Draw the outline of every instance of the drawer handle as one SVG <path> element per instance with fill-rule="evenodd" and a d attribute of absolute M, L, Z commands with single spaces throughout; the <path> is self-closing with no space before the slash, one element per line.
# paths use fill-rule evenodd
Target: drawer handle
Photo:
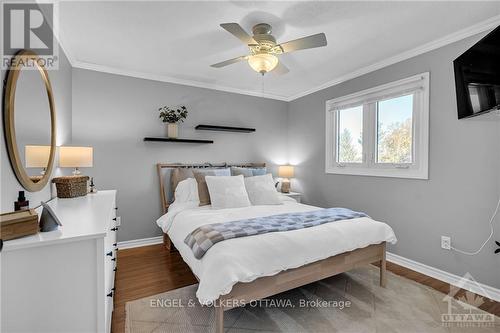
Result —
<path fill-rule="evenodd" d="M 114 219 L 113 217 L 113 221 L 116 221 L 117 220 L 116 216 Z"/>
<path fill-rule="evenodd" d="M 113 293 L 111 290 L 111 292 L 107 294 L 107 297 L 113 297 Z"/>
<path fill-rule="evenodd" d="M 116 258 L 113 258 L 110 260 L 115 261 L 116 261 Z"/>
<path fill-rule="evenodd" d="M 113 254 L 112 250 L 111 252 L 110 250 L 109 252 L 105 254 L 108 256 L 112 256 Z"/>
<path fill-rule="evenodd" d="M 113 270 L 115 273 L 117 271 L 117 267 L 116 266 Z"/>
<path fill-rule="evenodd" d="M 117 243 L 114 243 L 113 246 L 116 247 L 117 247 Z"/>
<path fill-rule="evenodd" d="M 117 231 L 118 229 L 118 227 L 113 227 L 115 228 L 111 228 L 111 231 Z"/>
<path fill-rule="evenodd" d="M 118 207 L 113 208 L 116 210 L 118 210 Z"/>

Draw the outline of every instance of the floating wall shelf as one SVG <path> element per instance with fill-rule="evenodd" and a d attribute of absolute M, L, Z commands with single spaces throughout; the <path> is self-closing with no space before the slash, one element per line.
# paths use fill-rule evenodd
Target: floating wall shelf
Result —
<path fill-rule="evenodd" d="M 195 127 L 196 130 L 200 130 L 219 131 L 232 132 L 236 132 L 249 133 L 254 132 L 257 130 L 254 128 L 232 127 L 226 126 L 222 126 L 210 125 L 200 124 Z"/>
<path fill-rule="evenodd" d="M 189 139 L 172 138 L 162 137 L 145 137 L 144 140 L 145 141 L 165 142 L 189 143 L 211 144 L 213 143 L 213 140 L 209 140 Z"/>

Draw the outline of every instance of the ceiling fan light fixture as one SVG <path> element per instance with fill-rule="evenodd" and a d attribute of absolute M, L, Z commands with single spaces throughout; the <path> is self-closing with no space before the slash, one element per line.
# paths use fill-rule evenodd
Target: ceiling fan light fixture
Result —
<path fill-rule="evenodd" d="M 249 57 L 248 62 L 252 69 L 259 73 L 264 74 L 273 70 L 278 64 L 279 60 L 275 55 L 266 53 L 259 53 Z"/>

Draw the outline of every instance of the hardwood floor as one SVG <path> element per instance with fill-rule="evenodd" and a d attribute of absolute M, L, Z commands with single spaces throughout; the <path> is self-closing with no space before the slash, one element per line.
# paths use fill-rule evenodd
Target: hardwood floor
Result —
<path fill-rule="evenodd" d="M 114 307 L 112 326 L 112 333 L 124 333 L 125 325 L 125 302 L 179 288 L 196 283 L 196 279 L 178 253 L 170 253 L 161 245 L 148 246 L 118 251 L 118 268 L 116 273 Z M 449 292 L 449 284 L 387 261 L 387 269 L 394 273 L 445 293 Z M 500 303 L 484 298 L 485 302 L 479 307 L 500 317 Z M 459 297 L 465 294 L 465 290 L 460 290 L 454 297 Z"/>
<path fill-rule="evenodd" d="M 114 309 L 112 323 L 112 332 L 117 333 L 122 333 L 125 329 L 125 302 L 183 287 L 198 282 L 178 253 L 170 253 L 164 249 L 163 245 L 153 245 L 151 246 L 141 247 L 123 250 L 118 251 L 117 269 L 115 283 Z"/>

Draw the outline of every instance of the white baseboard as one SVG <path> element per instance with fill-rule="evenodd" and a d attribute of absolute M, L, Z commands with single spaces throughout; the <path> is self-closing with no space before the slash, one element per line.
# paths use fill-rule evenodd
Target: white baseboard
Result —
<path fill-rule="evenodd" d="M 500 289 L 495 288 L 478 282 L 473 279 L 473 277 L 468 274 L 465 278 L 415 261 L 389 252 L 387 252 L 387 260 L 404 267 L 445 282 L 463 289 L 473 292 L 477 294 L 500 302 Z"/>
<path fill-rule="evenodd" d="M 139 247 L 151 245 L 160 244 L 164 241 L 162 236 L 157 236 L 159 237 L 154 237 L 141 239 L 131 240 L 118 242 L 118 245 L 117 243 L 119 249 L 126 249 Z"/>

